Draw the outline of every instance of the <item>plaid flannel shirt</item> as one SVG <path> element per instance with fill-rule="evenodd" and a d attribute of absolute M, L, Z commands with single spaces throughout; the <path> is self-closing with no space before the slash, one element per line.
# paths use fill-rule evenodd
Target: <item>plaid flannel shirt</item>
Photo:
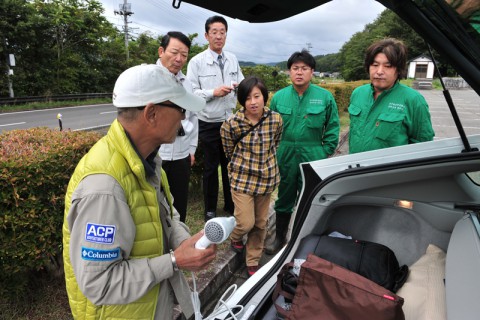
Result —
<path fill-rule="evenodd" d="M 262 195 L 272 193 L 279 184 L 280 178 L 276 154 L 277 149 L 280 142 L 283 126 L 283 122 L 279 113 L 273 112 L 265 119 L 263 123 L 253 130 L 239 141 L 236 146 L 234 144 L 243 132 L 247 131 L 254 125 L 249 119 L 245 117 L 245 109 L 241 108 L 238 112 L 231 116 L 223 124 L 220 130 L 223 147 L 227 158 L 231 159 L 228 168 L 231 188 L 236 191 L 252 195 Z M 264 118 L 269 110 L 265 106 L 263 116 Z"/>

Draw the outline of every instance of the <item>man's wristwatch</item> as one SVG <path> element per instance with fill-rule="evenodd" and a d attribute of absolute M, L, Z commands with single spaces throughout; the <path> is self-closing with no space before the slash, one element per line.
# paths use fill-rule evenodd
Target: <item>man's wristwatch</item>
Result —
<path fill-rule="evenodd" d="M 179 269 L 176 261 L 176 259 L 174 253 L 174 252 L 171 248 L 170 250 L 170 255 L 172 263 L 173 269 L 175 272 L 180 270 Z"/>

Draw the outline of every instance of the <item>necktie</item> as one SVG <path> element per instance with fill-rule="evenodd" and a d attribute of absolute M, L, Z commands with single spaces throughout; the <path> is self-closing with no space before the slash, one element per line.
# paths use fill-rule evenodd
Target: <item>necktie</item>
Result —
<path fill-rule="evenodd" d="M 222 56 L 220 55 L 218 55 L 218 63 L 222 72 L 223 72 L 224 66 L 223 59 L 222 61 Z"/>

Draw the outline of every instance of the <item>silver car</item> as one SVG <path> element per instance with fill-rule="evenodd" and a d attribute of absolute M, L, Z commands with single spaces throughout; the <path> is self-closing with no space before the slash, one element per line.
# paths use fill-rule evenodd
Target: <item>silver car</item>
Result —
<path fill-rule="evenodd" d="M 230 308 L 240 304 L 244 309 L 237 315 L 237 319 L 277 319 L 277 313 L 272 300 L 272 294 L 280 269 L 299 252 L 302 239 L 313 234 L 319 235 L 334 231 L 360 239 L 384 244 L 393 250 L 400 264 L 408 264 L 411 273 L 417 272 L 416 263 L 425 257 L 430 246 L 437 248 L 446 255 L 439 266 L 445 285 L 438 288 L 422 287 L 416 297 L 405 296 L 405 308 L 415 299 L 424 307 L 434 305 L 435 316 L 420 312 L 405 310 L 406 319 L 439 319 L 460 320 L 479 319 L 478 294 L 480 286 L 480 225 L 478 216 L 480 211 L 480 135 L 466 135 L 462 122 L 467 121 L 472 128 L 480 128 L 480 106 L 477 100 L 466 102 L 472 116 L 462 120 L 456 107 L 457 101 L 450 100 L 449 90 L 444 88 L 448 106 L 458 134 L 454 137 L 415 144 L 353 154 L 302 164 L 303 188 L 289 226 L 287 245 L 253 276 L 240 286 L 228 302 Z M 385 7 L 392 10 L 413 28 L 438 54 L 442 55 L 468 84 L 477 99 L 480 92 L 480 8 L 478 1 L 412 0 L 379 0 Z M 252 22 L 266 22 L 284 19 L 329 2 L 324 0 L 287 1 L 281 0 L 260 2 L 251 0 L 227 2 L 220 0 L 183 0 L 189 3 L 235 18 Z M 471 6 L 470 20 L 464 19 L 461 14 L 462 7 Z M 229 314 L 225 311 L 218 319 L 229 318 Z"/>

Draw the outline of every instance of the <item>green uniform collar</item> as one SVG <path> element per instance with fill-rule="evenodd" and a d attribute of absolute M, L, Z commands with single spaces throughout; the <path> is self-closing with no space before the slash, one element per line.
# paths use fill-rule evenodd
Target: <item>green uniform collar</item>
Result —
<path fill-rule="evenodd" d="M 381 92 L 381 93 L 376 100 L 378 100 L 382 97 L 389 94 L 392 91 L 401 84 L 400 83 L 398 80 L 397 80 L 392 87 L 388 89 Z M 376 96 L 375 95 L 375 90 L 373 84 L 370 84 L 370 86 L 372 93 L 372 97 Z"/>

